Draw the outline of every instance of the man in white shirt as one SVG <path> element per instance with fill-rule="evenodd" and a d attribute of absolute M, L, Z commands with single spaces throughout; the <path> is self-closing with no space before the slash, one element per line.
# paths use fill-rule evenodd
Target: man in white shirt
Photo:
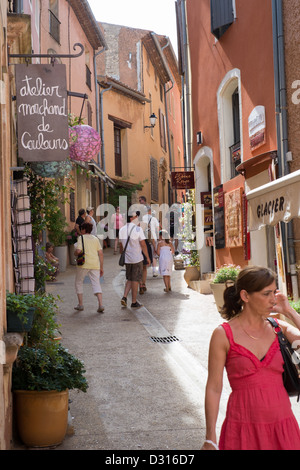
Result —
<path fill-rule="evenodd" d="M 140 308 L 142 305 L 137 300 L 138 286 L 142 279 L 143 265 L 143 251 L 149 265 L 150 261 L 145 241 L 145 236 L 143 230 L 138 225 L 138 217 L 136 213 L 133 214 L 128 216 L 127 224 L 119 230 L 119 239 L 121 243 L 121 249 L 124 250 L 128 239 L 128 242 L 125 253 L 126 279 L 126 283 L 123 297 L 121 301 L 122 306 L 127 306 L 127 296 L 131 290 L 132 299 L 131 308 Z"/>

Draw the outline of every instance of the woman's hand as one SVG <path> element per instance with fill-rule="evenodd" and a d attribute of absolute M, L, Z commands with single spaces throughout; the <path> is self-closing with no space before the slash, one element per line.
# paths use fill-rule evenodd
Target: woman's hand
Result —
<path fill-rule="evenodd" d="M 276 313 L 282 314 L 288 317 L 290 312 L 294 311 L 289 303 L 288 299 L 285 295 L 278 291 L 277 291 L 275 295 L 276 302 L 274 306 L 273 311 Z"/>

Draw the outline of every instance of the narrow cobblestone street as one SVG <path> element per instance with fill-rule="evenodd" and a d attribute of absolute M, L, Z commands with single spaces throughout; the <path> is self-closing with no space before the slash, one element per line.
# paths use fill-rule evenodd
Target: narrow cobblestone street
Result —
<path fill-rule="evenodd" d="M 69 266 L 66 272 L 60 274 L 56 283 L 48 284 L 47 290 L 62 298 L 59 319 L 63 344 L 85 363 L 89 385 L 88 393 L 71 392 L 71 411 L 74 434 L 66 437 L 63 443 L 57 450 L 112 449 L 124 450 L 159 449 L 173 450 L 182 449 L 200 449 L 204 436 L 205 429 L 204 414 L 204 394 L 206 378 L 208 348 L 211 332 L 221 321 L 211 295 L 202 295 L 188 288 L 183 277 L 184 271 L 173 271 L 172 293 L 164 293 L 162 277 L 153 278 L 149 268 L 146 294 L 139 297 L 145 307 L 136 311 L 121 307 L 120 302 L 124 286 L 125 272 L 118 265 L 118 256 L 113 256 L 111 248 L 104 251 L 103 303 L 105 307 L 104 315 L 97 313 L 96 302 L 91 292 L 91 286 L 85 282 L 84 295 L 84 312 L 74 311 L 77 300 L 74 289 L 75 266 Z M 174 336 L 179 340 L 166 344 L 152 342 L 151 337 Z M 225 415 L 223 402 L 220 419 Z M 225 391 L 224 402 L 227 395 Z"/>
<path fill-rule="evenodd" d="M 122 308 L 120 304 L 125 278 L 125 271 L 118 266 L 118 256 L 114 256 L 111 249 L 104 250 L 103 303 L 105 307 L 104 315 L 97 313 L 97 303 L 91 292 L 91 285 L 85 280 L 84 293 L 84 312 L 73 310 L 77 300 L 74 289 L 75 266 L 69 266 L 66 272 L 60 274 L 57 282 L 47 284 L 47 291 L 61 298 L 58 322 L 61 326 L 62 344 L 84 362 L 89 385 L 87 393 L 71 391 L 69 430 L 64 442 L 54 450 L 157 450 L 170 451 L 189 450 L 196 451 L 201 448 L 205 435 L 204 396 L 207 373 L 207 360 L 210 337 L 213 330 L 222 320 L 215 306 L 213 295 L 202 295 L 188 288 L 183 277 L 184 271 L 173 271 L 171 293 L 164 293 L 162 277 L 153 278 L 150 268 L 148 272 L 147 293 L 138 297 L 145 306 L 135 312 L 130 308 Z M 230 387 L 225 376 L 218 423 L 218 433 L 224 418 Z M 300 405 L 292 398 L 293 411 L 300 423 Z M 176 337 L 169 343 L 153 342 L 152 338 L 170 337 Z M 16 443 L 15 450 L 27 450 L 24 445 Z"/>
<path fill-rule="evenodd" d="M 89 385 L 87 393 L 71 391 L 70 422 L 68 434 L 63 443 L 55 450 L 200 450 L 205 434 L 204 398 L 207 370 L 207 359 L 210 337 L 213 330 L 222 320 L 217 312 L 212 295 L 202 295 L 188 288 L 183 277 L 184 271 L 173 271 L 171 293 L 164 293 L 162 277 L 153 278 L 149 268 L 147 283 L 148 290 L 140 299 L 145 306 L 136 311 L 120 306 L 125 276 L 124 270 L 118 266 L 118 257 L 113 255 L 111 249 L 106 249 L 104 255 L 103 302 L 105 306 L 104 314 L 97 313 L 97 303 L 91 293 L 91 286 L 85 281 L 84 296 L 84 312 L 77 312 L 74 308 L 76 301 L 74 286 L 75 266 L 69 266 L 66 272 L 60 274 L 56 283 L 48 284 L 47 291 L 60 296 L 62 301 L 58 320 L 61 325 L 62 344 L 84 362 Z M 230 388 L 225 377 L 218 424 L 219 431 L 224 417 Z M 169 343 L 154 343 L 151 337 L 164 337 L 175 336 L 176 340 Z M 299 421 L 300 417 L 299 405 L 293 400 L 294 411 Z"/>

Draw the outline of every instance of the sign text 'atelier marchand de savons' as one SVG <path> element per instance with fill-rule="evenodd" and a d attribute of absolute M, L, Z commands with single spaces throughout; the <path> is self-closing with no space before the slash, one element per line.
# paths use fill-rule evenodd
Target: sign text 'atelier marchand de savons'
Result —
<path fill-rule="evenodd" d="M 68 122 L 67 97 L 66 70 L 65 65 L 59 64 L 53 65 L 40 64 L 30 65 L 22 64 L 16 66 L 17 123 L 18 127 L 18 141 L 19 155 L 25 162 L 42 161 L 61 161 L 66 159 L 69 153 Z"/>

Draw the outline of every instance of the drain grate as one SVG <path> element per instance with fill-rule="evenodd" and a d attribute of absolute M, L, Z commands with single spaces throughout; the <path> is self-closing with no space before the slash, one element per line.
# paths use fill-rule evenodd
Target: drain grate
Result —
<path fill-rule="evenodd" d="M 157 343 L 163 343 L 165 344 L 175 342 L 180 340 L 175 336 L 171 336 L 161 337 L 151 336 L 150 338 L 152 342 Z"/>

